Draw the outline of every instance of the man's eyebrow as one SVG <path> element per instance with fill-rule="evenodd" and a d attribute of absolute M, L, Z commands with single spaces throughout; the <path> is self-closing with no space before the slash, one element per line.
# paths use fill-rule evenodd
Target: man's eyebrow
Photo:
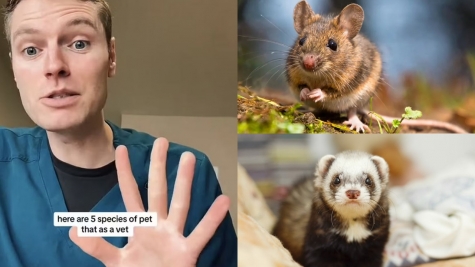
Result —
<path fill-rule="evenodd" d="M 39 32 L 39 30 L 38 29 L 30 28 L 20 28 L 19 30 L 15 31 L 12 38 L 13 40 L 17 38 L 19 36 L 25 34 L 38 34 Z"/>
<path fill-rule="evenodd" d="M 86 25 L 92 28 L 96 31 L 98 31 L 98 29 L 94 23 L 89 19 L 85 18 L 77 18 L 70 21 L 65 26 L 70 27 L 80 25 Z M 37 29 L 31 28 L 20 28 L 20 29 L 14 32 L 11 40 L 15 40 L 19 36 L 25 34 L 37 34 L 41 32 Z"/>
<path fill-rule="evenodd" d="M 92 27 L 95 31 L 99 31 L 98 30 L 96 26 L 90 19 L 84 18 L 77 18 L 70 21 L 65 25 L 69 27 L 73 26 L 82 25 L 86 25 Z"/>

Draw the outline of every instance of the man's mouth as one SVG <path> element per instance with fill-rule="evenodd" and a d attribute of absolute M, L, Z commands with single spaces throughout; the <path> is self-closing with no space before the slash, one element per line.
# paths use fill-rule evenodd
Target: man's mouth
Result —
<path fill-rule="evenodd" d="M 56 99 L 59 99 L 71 96 L 73 95 L 65 94 L 61 94 L 63 95 L 53 95 L 48 98 Z"/>
<path fill-rule="evenodd" d="M 73 96 L 79 95 L 80 94 L 67 90 L 58 90 L 60 91 L 56 91 L 48 95 L 47 98 L 54 99 L 60 99 Z"/>

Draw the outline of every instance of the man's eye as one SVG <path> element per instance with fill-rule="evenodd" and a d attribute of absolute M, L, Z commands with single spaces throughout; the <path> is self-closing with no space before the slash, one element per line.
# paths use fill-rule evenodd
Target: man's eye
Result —
<path fill-rule="evenodd" d="M 80 50 L 82 50 L 86 48 L 89 43 L 85 41 L 75 41 L 73 45 L 75 49 Z"/>
<path fill-rule="evenodd" d="M 25 53 L 29 56 L 33 56 L 37 54 L 37 52 L 36 48 L 32 47 L 29 47 L 25 49 L 24 52 L 27 52 Z"/>

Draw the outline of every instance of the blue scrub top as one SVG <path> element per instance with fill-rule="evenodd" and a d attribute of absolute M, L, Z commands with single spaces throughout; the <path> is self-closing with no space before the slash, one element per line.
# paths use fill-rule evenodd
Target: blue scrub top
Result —
<path fill-rule="evenodd" d="M 53 212 L 67 212 L 61 189 L 52 164 L 46 131 L 41 128 L 20 128 L 12 129 L 0 128 L 0 267 L 93 267 L 104 266 L 101 262 L 85 253 L 70 240 L 68 233 L 70 227 L 54 227 L 53 222 Z M 222 194 L 216 175 L 208 157 L 200 151 L 170 142 L 167 160 L 168 205 L 170 204 L 179 162 L 182 152 L 191 151 L 196 157 L 196 163 L 189 212 L 183 235 L 188 236 L 204 216 L 216 197 Z M 129 129 L 123 129 L 107 121 L 114 132 L 113 146 L 124 145 L 128 148 L 133 173 L 142 197 L 145 209 L 147 209 L 147 184 L 151 150 L 155 137 Z M 237 238 L 229 212 L 213 237 L 202 252 L 196 267 L 237 267 Z M 118 184 L 116 184 L 91 211 L 96 212 L 126 212 Z M 127 242 L 127 237 L 105 237 L 106 240 L 118 247 L 124 247 Z M 156 246 L 167 245 L 158 240 Z"/>

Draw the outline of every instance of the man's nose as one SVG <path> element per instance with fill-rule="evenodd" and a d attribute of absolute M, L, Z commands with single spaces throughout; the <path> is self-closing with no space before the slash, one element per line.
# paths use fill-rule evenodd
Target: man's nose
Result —
<path fill-rule="evenodd" d="M 49 48 L 47 52 L 47 56 L 45 62 L 45 76 L 48 78 L 53 78 L 66 77 L 70 75 L 70 72 L 69 67 L 65 59 L 64 52 L 60 47 L 52 47 L 54 48 Z"/>

